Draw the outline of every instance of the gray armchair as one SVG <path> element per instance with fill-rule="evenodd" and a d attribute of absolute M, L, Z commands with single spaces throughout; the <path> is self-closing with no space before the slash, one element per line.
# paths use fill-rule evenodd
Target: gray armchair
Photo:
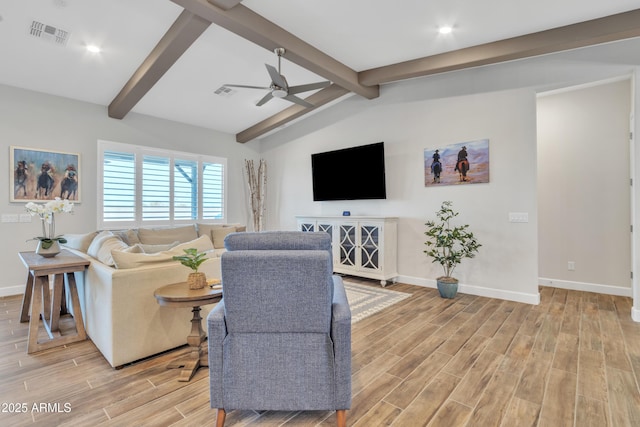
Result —
<path fill-rule="evenodd" d="M 336 410 L 337 425 L 346 425 L 346 411 L 351 406 L 351 315 L 342 279 L 332 274 L 331 238 L 325 233 L 281 232 L 233 233 L 225 239 L 226 252 L 221 257 L 223 299 L 208 315 L 208 335 L 211 407 L 218 409 L 217 426 L 223 426 L 226 412 L 237 409 L 294 411 L 299 410 Z"/>

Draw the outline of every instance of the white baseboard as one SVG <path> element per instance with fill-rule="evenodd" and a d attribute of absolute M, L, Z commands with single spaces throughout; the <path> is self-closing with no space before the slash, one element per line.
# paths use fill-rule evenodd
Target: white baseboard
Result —
<path fill-rule="evenodd" d="M 6 287 L 0 287 L 0 297 L 12 296 L 16 295 L 20 295 L 24 294 L 25 285 L 23 284 L 21 285 Z"/>
<path fill-rule="evenodd" d="M 638 309 L 634 307 L 632 307 L 631 314 L 632 320 L 636 322 L 640 322 L 640 309 Z"/>
<path fill-rule="evenodd" d="M 484 287 L 459 283 L 459 292 L 473 295 L 506 300 L 536 305 L 540 304 L 540 297 L 539 293 L 531 294 Z M 437 289 L 436 280 L 432 279 L 417 278 L 410 276 L 398 276 L 397 281 L 404 283 Z"/>
<path fill-rule="evenodd" d="M 564 289 L 591 292 L 619 296 L 632 297 L 632 291 L 631 287 L 624 287 L 590 283 L 561 280 L 545 278 L 539 278 L 540 285 Z"/>

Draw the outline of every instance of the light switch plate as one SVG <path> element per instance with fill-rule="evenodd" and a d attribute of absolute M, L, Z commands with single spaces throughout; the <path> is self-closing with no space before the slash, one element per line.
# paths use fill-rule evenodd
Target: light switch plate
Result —
<path fill-rule="evenodd" d="M 17 214 L 2 214 L 1 216 L 1 220 L 4 224 L 5 223 L 19 222 L 19 215 Z"/>
<path fill-rule="evenodd" d="M 509 215 L 509 222 L 516 223 L 528 223 L 528 213 L 526 212 L 510 212 Z"/>

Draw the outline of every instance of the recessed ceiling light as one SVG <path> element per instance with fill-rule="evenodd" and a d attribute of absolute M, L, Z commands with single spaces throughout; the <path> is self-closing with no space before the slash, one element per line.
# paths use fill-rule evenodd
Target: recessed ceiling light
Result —
<path fill-rule="evenodd" d="M 450 34 L 453 30 L 454 29 L 450 26 L 441 26 L 440 28 L 439 26 L 438 32 L 441 34 Z"/>
<path fill-rule="evenodd" d="M 86 48 L 89 52 L 94 53 L 100 53 L 101 51 L 101 50 L 98 46 L 94 45 L 87 45 Z"/>

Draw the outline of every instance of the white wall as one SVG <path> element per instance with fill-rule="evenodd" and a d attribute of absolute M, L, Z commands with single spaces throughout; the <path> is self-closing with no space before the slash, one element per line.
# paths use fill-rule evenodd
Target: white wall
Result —
<path fill-rule="evenodd" d="M 630 78 L 612 82 L 604 82 L 541 95 L 538 99 L 538 136 L 539 268 L 541 283 L 554 286 L 620 295 L 631 296 L 631 232 L 629 146 L 631 95 Z M 568 261 L 574 262 L 575 270 L 569 270 Z"/>
<path fill-rule="evenodd" d="M 256 144 L 237 144 L 233 135 L 131 113 L 122 120 L 108 119 L 106 107 L 76 101 L 0 85 L 0 152 L 4 153 L 0 158 L 8 169 L 0 175 L 0 213 L 5 214 L 25 213 L 24 203 L 9 203 L 9 174 L 13 172 L 9 162 L 9 146 L 18 146 L 81 153 L 81 203 L 77 204 L 73 215 L 61 215 L 56 218 L 56 231 L 60 233 L 82 233 L 97 229 L 97 219 L 95 190 L 98 186 L 95 174 L 97 143 L 99 139 L 226 157 L 228 161 L 228 207 L 227 214 L 229 222 L 250 223 L 245 201 L 245 186 L 242 173 L 245 158 L 259 158 Z M 27 240 L 39 234 L 40 227 L 39 220 L 35 219 L 30 223 L 0 223 L 0 269 L 3 273 L 0 282 L 0 296 L 23 293 L 26 272 L 17 255 L 18 251 L 35 250 L 36 242 Z"/>
<path fill-rule="evenodd" d="M 263 154 L 269 165 L 269 228 L 295 229 L 295 215 L 339 215 L 344 210 L 349 210 L 355 215 L 399 216 L 398 268 L 403 282 L 435 286 L 434 279 L 442 274 L 440 265 L 433 264 L 424 254 L 424 221 L 431 219 L 443 200 L 453 200 L 455 208 L 461 212 L 458 220 L 469 224 L 483 245 L 478 256 L 471 260 L 465 260 L 456 271 L 463 292 L 477 293 L 533 303 L 538 301 L 537 276 L 537 240 L 535 178 L 535 97 L 532 90 L 524 89 L 406 103 L 381 104 L 313 132 L 303 138 L 284 142 L 264 142 Z M 369 143 L 385 141 L 387 185 L 387 201 L 312 202 L 310 157 L 312 153 Z M 490 183 L 424 188 L 423 149 L 485 138 L 490 139 Z M 508 212 L 529 212 L 530 222 L 525 224 L 508 223 Z M 295 199 L 288 198 L 288 194 L 297 194 Z"/>
<path fill-rule="evenodd" d="M 423 253 L 424 221 L 432 216 L 442 200 L 451 200 L 462 213 L 459 218 L 470 225 L 484 245 L 475 259 L 465 260 L 456 275 L 460 277 L 463 292 L 535 303 L 538 299 L 538 275 L 536 169 L 536 96 L 539 92 L 623 76 L 629 76 L 640 64 L 633 64 L 629 52 L 637 51 L 639 40 L 635 39 L 614 45 L 610 44 L 552 55 L 405 81 L 382 86 L 380 99 L 368 100 L 355 96 L 302 122 L 262 139 L 262 152 L 269 164 L 270 175 L 268 189 L 268 228 L 294 229 L 296 215 L 334 215 L 348 209 L 354 214 L 400 216 L 398 259 L 400 279 L 408 283 L 435 286 L 434 278 L 440 275 L 439 266 L 433 266 Z M 386 142 L 387 174 L 389 199 L 384 201 L 312 202 L 310 158 L 311 153 L 381 141 Z M 479 139 L 490 139 L 491 183 L 425 189 L 422 180 L 422 150 L 427 147 Z M 508 223 L 508 212 L 528 212 L 529 224 Z M 637 284 L 634 317 L 640 318 Z M 640 189 L 636 188 L 636 199 L 640 201 Z M 640 156 L 637 149 L 634 159 L 637 164 Z M 635 236 L 634 243 L 639 246 L 640 237 Z M 634 259 L 634 265 L 640 264 L 640 259 Z"/>

